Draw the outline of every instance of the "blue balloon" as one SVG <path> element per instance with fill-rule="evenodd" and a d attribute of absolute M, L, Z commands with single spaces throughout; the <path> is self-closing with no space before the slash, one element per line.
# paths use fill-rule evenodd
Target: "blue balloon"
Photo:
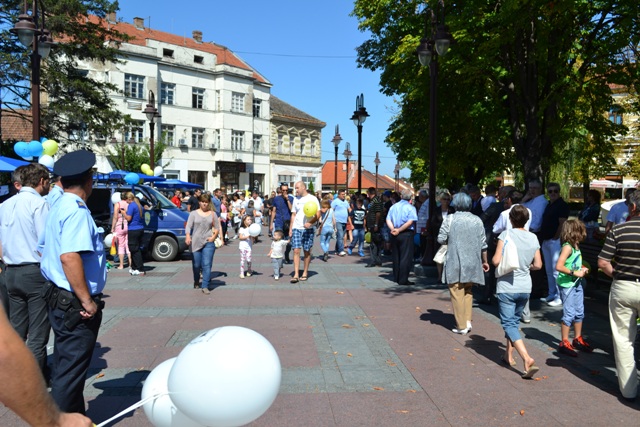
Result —
<path fill-rule="evenodd" d="M 137 173 L 131 172 L 129 173 L 127 173 L 124 178 L 125 182 L 131 185 L 137 184 L 139 182 L 140 178 Z"/>
<path fill-rule="evenodd" d="M 414 233 L 414 245 L 419 246 L 420 246 L 420 233 L 416 233 L 415 235 Z"/>
<path fill-rule="evenodd" d="M 42 137 L 40 139 L 40 143 L 44 143 L 45 141 L 49 139 L 50 138 Z"/>
<path fill-rule="evenodd" d="M 35 157 L 40 157 L 42 154 L 43 149 L 42 144 L 42 143 L 36 140 L 32 140 L 28 145 L 28 147 L 29 155 Z"/>
<path fill-rule="evenodd" d="M 14 150 L 17 155 L 24 158 L 30 156 L 29 152 L 28 145 L 27 143 L 23 141 L 18 141 L 14 146 Z"/>

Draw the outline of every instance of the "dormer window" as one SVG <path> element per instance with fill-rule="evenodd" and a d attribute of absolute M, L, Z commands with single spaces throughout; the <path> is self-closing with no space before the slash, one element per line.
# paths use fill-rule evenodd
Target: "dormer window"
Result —
<path fill-rule="evenodd" d="M 174 57 L 174 52 L 173 50 L 164 48 L 163 51 L 163 57 L 172 58 Z"/>
<path fill-rule="evenodd" d="M 204 60 L 203 56 L 194 55 L 194 63 L 201 64 L 205 63 L 204 62 Z"/>

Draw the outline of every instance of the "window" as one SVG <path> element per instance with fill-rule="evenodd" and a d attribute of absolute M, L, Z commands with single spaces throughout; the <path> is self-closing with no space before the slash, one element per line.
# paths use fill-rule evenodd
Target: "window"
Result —
<path fill-rule="evenodd" d="M 204 128 L 192 128 L 192 147 L 195 148 L 204 148 L 205 130 Z"/>
<path fill-rule="evenodd" d="M 261 151 L 261 147 L 262 135 L 255 135 L 254 133 L 253 140 L 253 149 L 254 153 L 260 153 Z"/>
<path fill-rule="evenodd" d="M 236 92 L 232 92 L 232 102 L 231 111 L 234 112 L 244 112 L 244 105 L 245 95 L 241 93 Z"/>
<path fill-rule="evenodd" d="M 143 141 L 144 131 L 144 121 L 133 121 L 130 127 L 125 134 L 125 142 L 131 142 L 138 143 Z"/>
<path fill-rule="evenodd" d="M 305 183 L 307 187 L 308 188 L 309 188 L 311 183 L 313 183 L 314 188 L 316 188 L 315 178 L 313 177 L 306 176 L 302 176 L 301 179 L 301 181 Z"/>
<path fill-rule="evenodd" d="M 304 156 L 305 154 L 305 141 L 303 140 L 301 140 L 300 149 L 300 155 Z"/>
<path fill-rule="evenodd" d="M 294 175 L 278 175 L 278 182 L 282 184 L 286 184 L 291 188 L 293 188 L 295 184 L 296 178 Z"/>
<path fill-rule="evenodd" d="M 254 98 L 253 101 L 253 117 L 258 118 L 260 118 L 261 108 L 261 103 L 262 101 L 263 100 Z"/>
<path fill-rule="evenodd" d="M 217 111 L 221 111 L 222 109 L 222 99 L 221 92 L 220 90 L 216 90 L 215 95 L 216 93 L 216 109 Z"/>
<path fill-rule="evenodd" d="M 312 156 L 316 156 L 316 141 L 314 140 L 312 140 L 310 148 L 311 151 L 310 155 Z"/>
<path fill-rule="evenodd" d="M 278 135 L 277 149 L 277 153 L 279 154 L 283 154 L 284 151 L 283 146 L 283 135 L 281 134 Z"/>
<path fill-rule="evenodd" d="M 215 129 L 217 130 L 214 130 L 214 142 L 216 147 L 218 148 L 222 148 L 221 145 L 221 133 L 219 129 Z"/>
<path fill-rule="evenodd" d="M 74 123 L 70 123 L 69 127 L 68 136 L 69 140 L 74 141 L 80 141 L 84 142 L 88 135 L 86 123 L 82 122 L 76 122 Z"/>
<path fill-rule="evenodd" d="M 125 96 L 129 97 L 134 98 L 142 99 L 144 90 L 144 76 L 135 75 L 131 74 L 125 74 Z"/>
<path fill-rule="evenodd" d="M 231 149 L 235 151 L 243 151 L 244 149 L 244 132 L 242 131 L 232 131 L 231 142 Z"/>
<path fill-rule="evenodd" d="M 199 88 L 195 88 L 195 86 L 192 90 L 192 108 L 203 109 L 204 107 L 204 97 L 205 89 Z"/>
<path fill-rule="evenodd" d="M 609 120 L 615 124 L 622 125 L 623 123 L 623 115 L 619 107 L 614 107 L 610 110 L 609 115 Z"/>
<path fill-rule="evenodd" d="M 161 133 L 164 139 L 164 143 L 169 146 L 174 146 L 175 144 L 175 125 L 162 125 L 161 128 Z"/>
<path fill-rule="evenodd" d="M 174 51 L 170 49 L 164 48 L 163 49 L 163 57 L 173 58 L 174 54 Z"/>
<path fill-rule="evenodd" d="M 160 104 L 174 105 L 175 95 L 175 89 L 176 85 L 171 83 L 161 83 L 160 100 Z"/>
<path fill-rule="evenodd" d="M 204 60 L 204 58 L 202 56 L 194 55 L 194 63 L 201 64 L 203 64 Z"/>
<path fill-rule="evenodd" d="M 289 154 L 292 155 L 294 154 L 294 152 L 295 138 L 291 136 L 289 138 Z"/>

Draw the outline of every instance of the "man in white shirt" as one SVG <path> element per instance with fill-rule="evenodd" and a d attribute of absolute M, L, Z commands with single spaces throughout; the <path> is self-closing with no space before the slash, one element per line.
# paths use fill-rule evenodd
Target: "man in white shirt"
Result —
<path fill-rule="evenodd" d="M 297 181 L 294 187 L 296 196 L 292 205 L 291 216 L 291 226 L 289 234 L 291 238 L 291 244 L 294 251 L 294 275 L 290 283 L 296 283 L 299 281 L 306 281 L 308 277 L 308 273 L 311 257 L 311 248 L 313 247 L 314 235 L 314 225 L 318 219 L 317 213 L 320 209 L 320 205 L 317 198 L 314 195 L 307 192 L 306 184 L 301 181 Z M 316 214 L 309 216 L 305 216 L 304 207 L 306 203 L 312 203 L 316 205 Z M 304 252 L 304 268 L 302 276 L 299 276 L 300 256 L 301 248 Z"/>
<path fill-rule="evenodd" d="M 637 189 L 633 188 L 628 188 L 625 194 L 626 202 L 617 203 L 613 205 L 608 214 L 606 219 L 607 221 L 605 228 L 605 237 L 614 225 L 619 224 L 626 222 L 629 214 L 628 208 L 629 200 L 629 196 Z"/>
<path fill-rule="evenodd" d="M 508 229 L 512 229 L 512 225 L 509 219 L 509 214 L 514 205 L 520 204 L 523 196 L 521 192 L 517 190 L 511 190 L 504 201 L 504 205 L 506 209 L 501 213 L 499 217 L 494 224 L 492 232 L 497 235 Z M 529 213 L 529 219 L 524 226 L 525 230 L 530 230 L 531 218 L 532 213 L 530 209 L 526 208 Z"/>
<path fill-rule="evenodd" d="M 254 190 L 252 194 L 252 198 L 254 202 L 255 216 L 255 222 L 259 224 L 262 224 L 263 207 L 263 200 L 259 195 L 258 191 Z"/>

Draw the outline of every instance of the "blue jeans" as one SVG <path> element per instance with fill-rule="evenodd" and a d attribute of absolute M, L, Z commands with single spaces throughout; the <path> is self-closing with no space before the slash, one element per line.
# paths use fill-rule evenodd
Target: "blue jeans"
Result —
<path fill-rule="evenodd" d="M 329 227 L 323 227 L 321 234 L 320 243 L 323 254 L 329 252 L 330 241 L 334 232 L 333 228 Z"/>
<path fill-rule="evenodd" d="M 353 235 L 353 241 L 351 245 L 351 249 L 355 249 L 356 245 L 358 245 L 358 252 L 361 253 L 363 252 L 364 244 L 364 238 L 365 232 L 364 228 L 360 228 L 362 229 L 355 229 L 352 231 Z"/>
<path fill-rule="evenodd" d="M 578 284 L 571 287 L 559 287 L 560 298 L 561 298 L 563 305 L 563 310 L 562 323 L 565 325 L 570 327 L 574 323 L 579 323 L 583 321 L 584 317 L 584 291 L 582 283 L 584 279 L 578 279 Z"/>
<path fill-rule="evenodd" d="M 202 280 L 201 289 L 208 288 L 211 276 L 211 271 L 213 259 L 215 252 L 215 244 L 212 242 L 207 242 L 204 247 L 200 250 L 192 253 L 192 266 L 194 281 L 194 283 L 198 282 L 200 277 L 200 270 L 202 270 Z"/>
<path fill-rule="evenodd" d="M 273 269 L 274 273 L 274 277 L 279 277 L 280 275 L 281 270 L 283 266 L 283 258 L 271 258 L 271 262 Z"/>
<path fill-rule="evenodd" d="M 513 343 L 521 339 L 519 328 L 520 319 L 524 308 L 531 294 L 527 293 L 499 293 L 497 296 L 499 303 L 499 314 L 502 326 L 505 332 L 505 336 Z"/>
<path fill-rule="evenodd" d="M 336 222 L 336 241 L 335 248 L 336 254 L 340 254 L 339 253 L 344 251 L 344 237 L 346 230 L 346 223 Z"/>

